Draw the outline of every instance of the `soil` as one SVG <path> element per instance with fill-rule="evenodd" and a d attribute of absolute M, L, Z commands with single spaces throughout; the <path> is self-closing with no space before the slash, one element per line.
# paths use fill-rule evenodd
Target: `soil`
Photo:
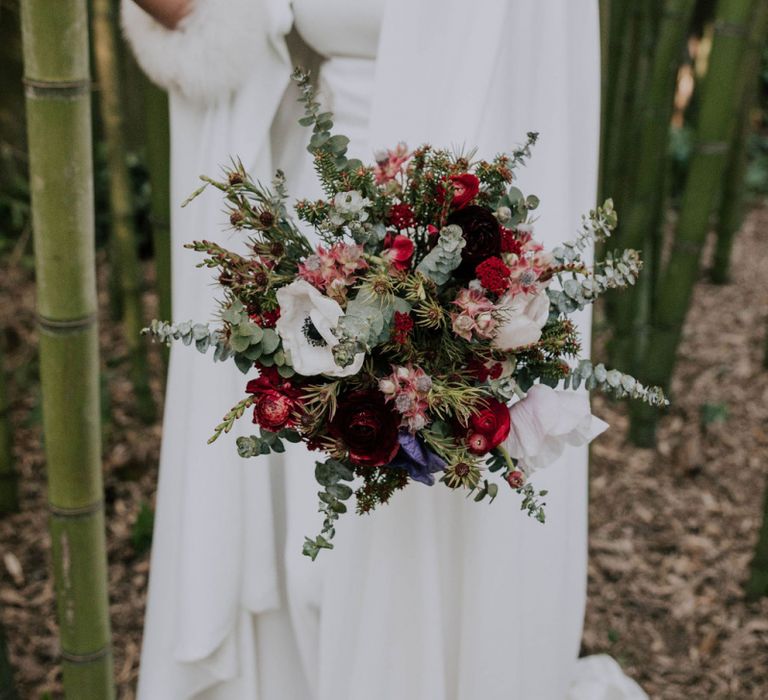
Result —
<path fill-rule="evenodd" d="M 761 521 L 768 457 L 768 372 L 762 366 L 768 310 L 768 207 L 751 212 L 736 242 L 731 285 L 711 286 L 702 276 L 688 321 L 673 387 L 673 404 L 661 421 L 657 450 L 638 450 L 626 444 L 626 408 L 598 396 L 593 410 L 613 427 L 594 443 L 591 482 L 589 593 L 582 653 L 611 653 L 655 700 L 767 698 L 768 690 L 768 599 L 745 603 L 743 589 Z M 34 290 L 30 259 L 13 254 L 0 264 L 0 322 L 6 347 L 4 360 L 9 377 L 16 465 L 20 475 L 21 513 L 0 518 L 0 619 L 6 631 L 20 698 L 62 697 L 50 563 L 33 304 Z M 100 261 L 100 329 L 103 367 L 104 459 L 110 599 L 118 698 L 134 699 L 149 565 L 145 527 L 137 526 L 153 503 L 161 428 L 159 422 L 147 427 L 136 418 L 119 326 L 109 318 L 105 265 Z M 161 403 L 160 356 L 153 348 L 153 391 Z M 148 314 L 154 314 L 155 298 L 147 293 Z"/>

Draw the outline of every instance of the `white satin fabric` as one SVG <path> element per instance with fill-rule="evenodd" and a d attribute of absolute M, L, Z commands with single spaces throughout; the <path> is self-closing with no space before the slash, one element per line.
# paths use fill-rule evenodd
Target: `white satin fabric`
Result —
<path fill-rule="evenodd" d="M 148 605 L 139 688 L 139 700 L 332 700 L 608 700 L 634 700 L 645 696 L 617 668 L 577 665 L 586 588 L 586 449 L 571 450 L 556 464 L 536 476 L 536 486 L 549 489 L 546 526 L 522 516 L 515 493 L 502 493 L 492 506 L 471 503 L 444 488 L 414 485 L 370 517 L 342 517 L 334 549 L 311 562 L 300 554 L 303 537 L 318 530 L 312 457 L 295 445 L 285 457 L 243 461 L 235 454 L 233 434 L 208 447 L 204 440 L 229 407 L 243 396 L 246 378 L 230 365 L 217 365 L 186 347 L 172 349 Z M 371 150 L 399 142 L 478 145 L 483 156 L 512 147 L 529 129 L 541 131 L 541 141 L 520 180 L 521 188 L 542 198 L 536 237 L 551 246 L 572 235 L 582 212 L 594 206 L 598 123 L 597 7 L 593 0 L 486 0 L 471 6 L 456 0 L 388 0 L 383 14 L 377 59 L 334 55 L 332 38 L 306 36 L 330 59 L 323 68 L 321 84 L 340 131 L 353 137 L 353 153 L 370 160 Z M 229 155 L 238 155 L 256 177 L 267 181 L 274 166 L 286 168 L 292 194 L 305 197 L 315 185 L 292 99 L 283 97 L 290 68 L 282 38 L 291 22 L 290 9 L 283 0 L 271 0 L 265 31 L 271 47 L 239 89 L 208 104 L 171 92 L 173 201 L 181 202 L 197 185 L 198 173 L 216 173 Z M 192 239 L 211 238 L 240 246 L 237 234 L 228 233 L 219 194 L 210 192 L 172 217 L 174 320 L 214 318 L 210 272 L 195 268 L 196 256 L 181 246 Z M 580 321 L 588 345 L 589 317 Z M 236 431 L 248 434 L 250 425 L 243 419 Z"/>

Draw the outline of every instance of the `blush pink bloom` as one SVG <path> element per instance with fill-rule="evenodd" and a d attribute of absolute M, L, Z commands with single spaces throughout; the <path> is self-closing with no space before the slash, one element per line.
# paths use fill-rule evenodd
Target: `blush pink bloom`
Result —
<path fill-rule="evenodd" d="M 388 150 L 377 157 L 377 162 L 374 168 L 374 175 L 376 183 L 380 185 L 388 182 L 394 179 L 403 172 L 403 168 L 411 155 L 405 143 L 400 142 L 395 149 Z"/>
<path fill-rule="evenodd" d="M 500 299 L 498 304 L 499 322 L 494 336 L 493 345 L 497 350 L 510 351 L 536 343 L 541 337 L 542 329 L 547 322 L 549 315 L 550 302 L 545 290 L 541 290 L 534 294 L 516 294 L 508 293 Z"/>
<path fill-rule="evenodd" d="M 484 339 L 493 338 L 498 324 L 495 314 L 497 308 L 480 290 L 464 288 L 460 290 L 453 303 L 461 310 L 451 314 L 453 332 L 468 341 L 472 340 L 473 334 Z"/>
<path fill-rule="evenodd" d="M 379 380 L 379 390 L 384 396 L 386 402 L 393 402 L 396 410 L 402 417 L 401 426 L 413 433 L 423 429 L 429 422 L 427 415 L 428 403 L 427 399 L 432 386 L 432 379 L 421 368 L 410 365 L 403 366 L 392 366 L 392 374 Z"/>
<path fill-rule="evenodd" d="M 333 298 L 343 300 L 346 296 L 346 289 L 356 282 L 357 273 L 368 268 L 364 255 L 363 247 L 355 244 L 337 243 L 327 250 L 318 245 L 317 252 L 304 260 L 298 267 L 299 276 L 320 291 L 326 293 Z"/>

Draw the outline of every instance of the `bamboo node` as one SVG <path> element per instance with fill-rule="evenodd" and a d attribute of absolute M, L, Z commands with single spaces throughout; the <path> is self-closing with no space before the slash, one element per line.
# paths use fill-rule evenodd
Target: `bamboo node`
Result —
<path fill-rule="evenodd" d="M 47 81 L 24 77 L 23 82 L 25 89 L 25 95 L 30 98 L 45 98 L 66 100 L 73 99 L 89 94 L 92 86 L 90 79 L 86 79 L 71 81 Z"/>
<path fill-rule="evenodd" d="M 103 498 L 81 507 L 71 508 L 57 506 L 49 502 L 49 510 L 52 516 L 61 519 L 69 519 L 82 518 L 103 511 L 104 505 Z"/>
<path fill-rule="evenodd" d="M 62 659 L 68 663 L 74 665 L 81 665 L 93 663 L 111 655 L 112 651 L 111 645 L 108 645 L 96 651 L 85 654 L 77 654 L 66 651 L 62 649 L 60 653 Z"/>

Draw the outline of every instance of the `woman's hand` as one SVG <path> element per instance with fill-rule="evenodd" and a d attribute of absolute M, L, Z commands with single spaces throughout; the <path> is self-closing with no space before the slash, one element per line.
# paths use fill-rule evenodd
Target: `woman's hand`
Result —
<path fill-rule="evenodd" d="M 193 0 L 134 0 L 134 2 L 155 19 L 169 29 L 175 29 L 179 23 L 191 10 Z"/>

